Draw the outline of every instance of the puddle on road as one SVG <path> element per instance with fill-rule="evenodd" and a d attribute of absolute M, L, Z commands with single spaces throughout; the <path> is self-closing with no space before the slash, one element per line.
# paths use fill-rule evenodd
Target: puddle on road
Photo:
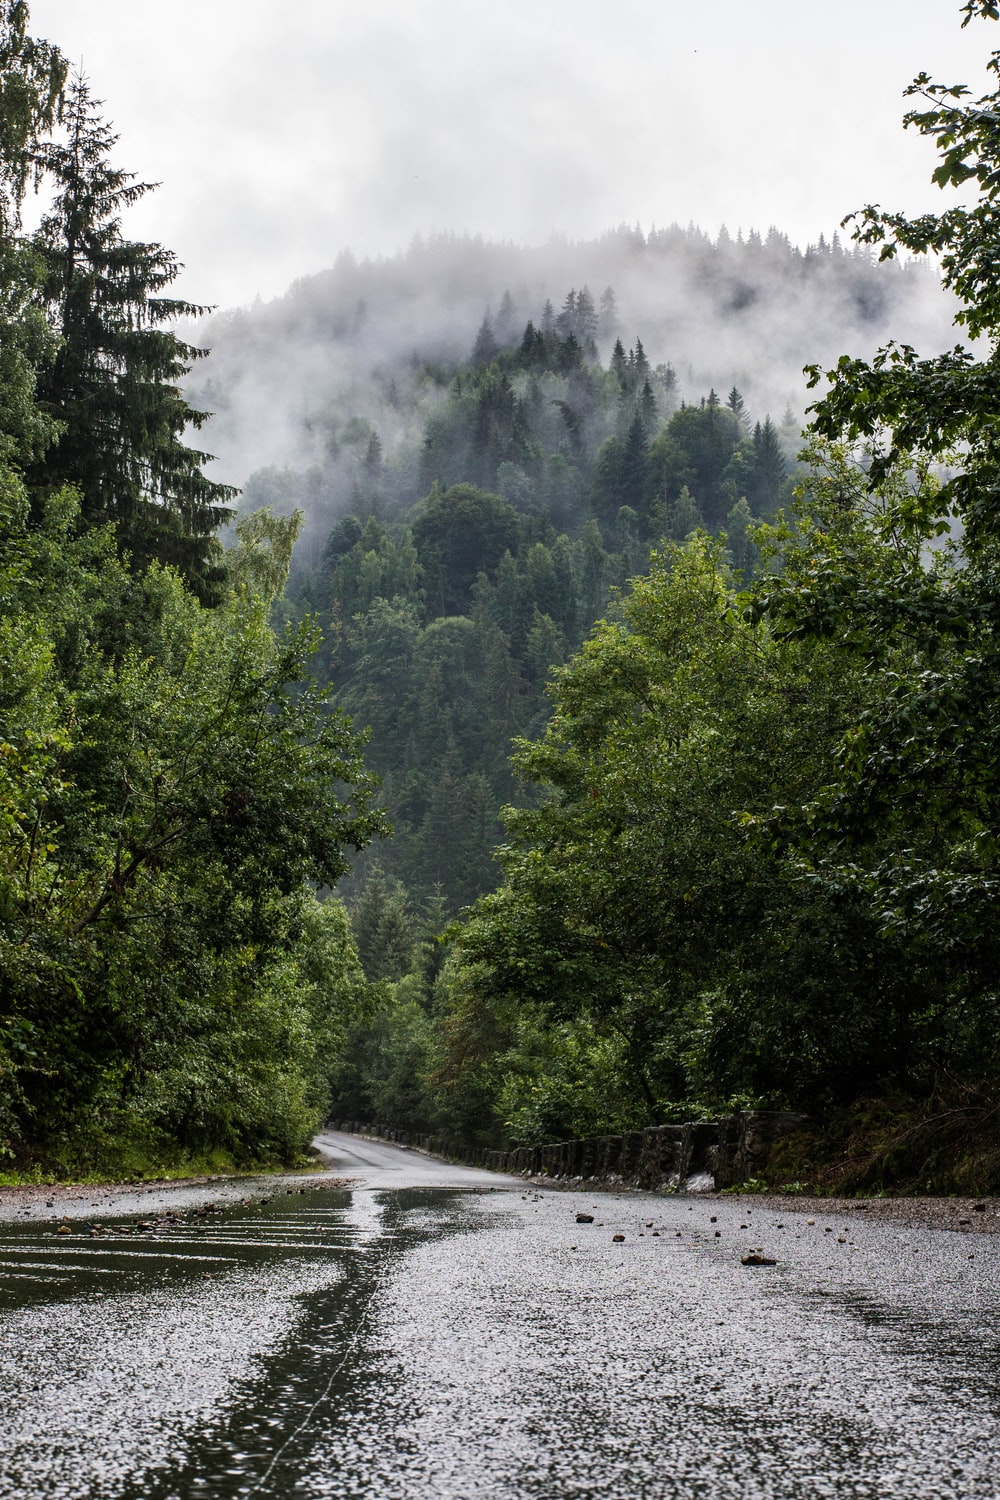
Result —
<path fill-rule="evenodd" d="M 172 1222 L 147 1219 L 93 1220 L 102 1232 L 94 1234 L 87 1219 L 65 1221 L 66 1232 L 61 1232 L 57 1219 L 0 1229 L 0 1312 L 37 1303 L 85 1299 L 108 1292 L 102 1278 L 112 1277 L 116 1294 L 172 1283 L 248 1265 L 265 1266 L 288 1258 L 364 1249 L 364 1232 L 344 1212 L 351 1202 L 351 1194 L 341 1190 L 322 1194 L 324 1203 L 289 1208 L 287 1198 L 255 1206 L 226 1205 L 204 1216 L 191 1211 Z M 152 1221 L 158 1226 L 150 1231 L 137 1227 Z"/>
<path fill-rule="evenodd" d="M 349 1383 L 361 1322 L 393 1260 L 430 1236 L 456 1233 L 463 1225 L 462 1194 L 414 1190 L 388 1194 L 337 1189 L 222 1211 L 202 1219 L 194 1215 L 153 1234 L 91 1237 L 83 1220 L 62 1236 L 53 1224 L 12 1226 L 0 1234 L 0 1496 L 126 1500 L 195 1495 L 285 1494 L 286 1463 L 279 1484 L 275 1456 L 281 1448 L 298 1463 L 303 1453 L 288 1442 L 320 1396 L 335 1402 L 337 1378 Z"/>

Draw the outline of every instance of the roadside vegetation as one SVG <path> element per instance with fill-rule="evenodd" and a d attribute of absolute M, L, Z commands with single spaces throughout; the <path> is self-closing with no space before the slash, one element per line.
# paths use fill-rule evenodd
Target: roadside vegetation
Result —
<path fill-rule="evenodd" d="M 347 854 L 384 829 L 358 738 L 309 673 L 318 635 L 308 624 L 273 629 L 269 615 L 287 573 L 297 523 L 245 518 L 226 557 L 217 534 L 233 495 L 203 476 L 204 454 L 185 445 L 204 418 L 184 401 L 178 383 L 197 354 L 169 329 L 188 308 L 164 295 L 178 269 L 169 251 L 124 239 L 120 217 L 146 189 L 111 163 L 115 140 L 84 80 L 71 78 L 56 48 L 30 38 L 27 5 L 10 3 L 0 17 L 0 1152 L 0 1172 L 128 1173 L 146 1166 L 297 1160 L 328 1099 L 328 1077 L 348 1022 L 364 1012 L 368 992 L 343 907 L 315 895 L 348 870 Z M 52 205 L 35 234 L 20 230 L 23 194 L 36 174 Z"/>

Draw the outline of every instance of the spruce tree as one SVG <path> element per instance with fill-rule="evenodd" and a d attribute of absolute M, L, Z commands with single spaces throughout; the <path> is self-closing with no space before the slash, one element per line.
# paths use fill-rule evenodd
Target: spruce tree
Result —
<path fill-rule="evenodd" d="M 577 295 L 575 289 L 571 289 L 567 295 L 562 308 L 555 320 L 555 330 L 561 339 L 565 340 L 571 337 L 576 337 L 577 329 Z"/>
<path fill-rule="evenodd" d="M 750 419 L 746 407 L 743 395 L 734 384 L 731 389 L 726 402 L 726 406 L 740 422 L 745 431 L 748 427 Z"/>
<path fill-rule="evenodd" d="M 499 345 L 503 347 L 509 347 L 516 342 L 516 328 L 517 316 L 515 307 L 509 290 L 505 290 L 501 302 L 494 326 L 494 333 Z"/>
<path fill-rule="evenodd" d="M 471 357 L 471 364 L 478 368 L 488 366 L 494 359 L 499 351 L 499 346 L 496 339 L 489 310 L 484 316 L 476 337 Z"/>
<path fill-rule="evenodd" d="M 38 397 L 44 411 L 64 426 L 60 439 L 27 473 L 36 498 L 68 482 L 80 490 L 84 524 L 117 523 L 120 545 L 141 565 L 153 559 L 173 563 L 205 602 L 214 599 L 224 577 L 216 528 L 229 517 L 234 490 L 207 478 L 201 468 L 212 456 L 187 446 L 182 437 L 188 427 L 200 429 L 209 414 L 191 409 L 178 386 L 202 351 L 183 342 L 168 326 L 179 317 L 200 315 L 205 309 L 162 295 L 180 272 L 176 256 L 158 244 L 129 241 L 122 234 L 121 215 L 152 189 L 109 161 L 118 139 L 82 77 L 68 87 L 64 137 L 43 143 L 35 152 L 36 171 L 54 185 L 54 201 L 34 240 L 46 264 L 41 298 L 63 341 L 54 363 L 39 374 Z"/>
<path fill-rule="evenodd" d="M 608 286 L 602 294 L 599 307 L 598 336 L 603 339 L 617 336 L 619 329 L 618 315 L 615 294 L 612 287 Z"/>
<path fill-rule="evenodd" d="M 35 304 L 39 275 L 37 259 L 20 235 L 22 203 L 39 135 L 52 128 L 58 118 L 67 66 L 54 46 L 28 36 L 28 6 L 21 0 L 0 0 L 0 467 L 12 462 L 20 468 L 42 454 L 56 435 L 52 421 L 37 407 L 36 392 L 37 370 L 53 358 L 58 344 L 44 314 Z"/>
<path fill-rule="evenodd" d="M 650 383 L 648 379 L 644 383 L 638 406 L 638 413 L 647 436 L 651 435 L 656 429 L 658 418 L 657 403 Z"/>
<path fill-rule="evenodd" d="M 698 505 L 687 485 L 683 485 L 676 499 L 666 505 L 662 518 L 665 536 L 681 543 L 695 530 L 704 524 Z"/>
<path fill-rule="evenodd" d="M 781 501 L 782 493 L 789 470 L 789 466 L 777 431 L 768 416 L 763 424 L 758 422 L 755 426 L 752 439 L 752 476 L 749 496 L 757 513 L 763 516 L 771 515 Z"/>
<path fill-rule="evenodd" d="M 587 353 L 593 357 L 596 353 L 595 341 L 597 336 L 599 319 L 588 287 L 584 286 L 581 291 L 577 294 L 575 324 L 573 331 L 578 341 Z"/>
<path fill-rule="evenodd" d="M 637 336 L 633 352 L 634 367 L 636 383 L 646 380 L 650 373 L 650 366 L 641 341 Z"/>
<path fill-rule="evenodd" d="M 625 504 L 635 509 L 645 510 L 645 496 L 647 485 L 648 452 L 649 442 L 647 427 L 642 412 L 636 411 L 624 439 L 623 452 L 622 476 Z"/>

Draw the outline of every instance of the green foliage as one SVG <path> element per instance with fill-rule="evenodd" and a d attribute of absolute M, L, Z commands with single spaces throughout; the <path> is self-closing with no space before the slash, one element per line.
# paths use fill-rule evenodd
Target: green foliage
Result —
<path fill-rule="evenodd" d="M 996 370 L 1000 299 L 995 240 L 1000 91 L 966 107 L 964 88 L 939 88 L 922 75 L 913 86 L 932 106 L 907 118 L 940 147 L 940 185 L 977 184 L 979 204 L 914 221 L 868 208 L 858 224 L 862 241 L 940 255 L 945 280 L 962 301 L 957 321 L 982 342 L 927 361 L 906 347 L 890 346 L 871 363 L 845 358 L 829 376 L 831 390 L 817 406 L 795 524 L 751 529 L 750 496 L 769 509 L 786 484 L 780 440 L 766 423 L 746 449 L 719 424 L 740 419 L 713 400 L 678 412 L 650 450 L 666 530 L 688 466 L 710 523 L 727 497 L 731 553 L 746 566 L 748 545 L 764 550 L 775 570 L 738 596 L 715 546 L 699 534 L 658 562 L 556 678 L 554 718 L 541 739 L 521 746 L 517 766 L 543 793 L 534 805 L 507 812 L 502 887 L 479 902 L 457 941 L 441 1077 L 457 1094 L 493 1111 L 508 1097 L 508 1128 L 523 1140 L 577 1129 L 563 1046 L 568 1026 L 619 1042 L 630 1107 L 645 1119 L 736 1100 L 826 1109 L 862 1097 L 993 1099 L 1000 1066 L 1000 955 L 996 948 L 998 784 L 998 580 Z M 534 1033 L 539 1067 L 509 1074 L 505 1096 L 497 1072 L 525 1031 Z M 624 450 L 607 444 L 601 482 L 608 491 Z M 593 1061 L 581 1092 L 590 1105 L 600 1094 L 601 1065 Z M 980 1120 L 986 1105 L 957 1112 Z"/>
<path fill-rule="evenodd" d="M 963 518 L 970 544 L 996 537 L 995 507 L 992 500 L 1000 467 L 1000 437 L 996 423 L 999 351 L 996 332 L 1000 327 L 1000 287 L 996 274 L 997 201 L 1000 196 L 1000 88 L 972 101 L 967 86 L 935 84 L 922 72 L 905 92 L 931 105 L 909 111 L 904 123 L 936 143 L 940 162 L 932 177 L 941 188 L 969 185 L 979 190 L 974 207 L 957 207 L 913 219 L 869 205 L 851 217 L 861 243 L 880 246 L 880 258 L 891 259 L 902 249 L 918 255 L 932 254 L 940 265 L 943 282 L 960 301 L 954 322 L 972 338 L 986 340 L 987 357 L 961 344 L 942 354 L 921 360 L 911 346 L 889 343 L 870 363 L 845 356 L 827 376 L 831 389 L 815 407 L 814 426 L 824 436 L 883 440 L 871 463 L 870 484 L 876 489 L 893 466 L 912 457 L 944 461 L 960 445 L 969 449 L 942 493 L 941 513 L 953 506 Z M 992 18 L 992 6 L 968 5 L 964 25 L 976 14 Z M 993 52 L 986 66 L 995 83 L 1000 77 L 1000 52 Z M 811 383 L 818 386 L 821 371 L 812 367 Z"/>
<path fill-rule="evenodd" d="M 370 869 L 363 892 L 352 913 L 353 929 L 364 971 L 370 981 L 398 980 L 408 972 L 414 956 L 415 939 L 413 918 L 402 885 L 396 880 L 385 877 L 380 865 L 376 862 Z"/>
<path fill-rule="evenodd" d="M 324 1097 L 318 1058 L 330 1067 L 331 1040 L 352 1002 L 343 985 L 354 964 L 350 993 L 364 986 L 344 924 L 302 894 L 309 884 L 333 884 L 346 869 L 345 846 L 359 848 L 384 827 L 372 805 L 373 785 L 348 726 L 308 681 L 307 664 L 316 640 L 306 628 L 277 639 L 266 623 L 270 598 L 247 584 L 260 569 L 259 528 L 245 527 L 248 556 L 236 554 L 233 573 L 241 586 L 216 610 L 205 611 L 167 570 L 134 576 L 116 559 L 109 536 L 96 531 L 74 538 L 71 496 L 49 507 L 41 529 L 25 531 L 12 502 L 0 589 L 0 643 L 4 664 L 0 725 L 0 906 L 3 916 L 0 1045 L 7 1127 L 13 1139 L 58 1142 L 87 1121 L 96 1130 L 118 1130 L 124 1116 L 195 1150 L 218 1144 L 238 1154 L 289 1153 Z"/>
<path fill-rule="evenodd" d="M 5 242 L 19 224 L 21 203 L 32 172 L 34 146 L 40 136 L 52 129 L 59 115 L 69 65 L 54 45 L 28 36 L 29 8 L 25 0 L 4 0 L 0 13 L 0 240 Z"/>
<path fill-rule="evenodd" d="M 340 701 L 357 720 L 372 727 L 372 759 L 382 778 L 396 839 L 379 860 L 418 903 L 439 884 L 453 912 L 495 884 L 500 806 L 525 796 L 508 762 L 514 736 L 537 733 L 548 716 L 547 682 L 629 581 L 647 567 L 650 544 L 664 536 L 682 540 L 705 523 L 690 484 L 731 497 L 721 518 L 730 522 L 732 552 L 748 576 L 759 561 L 751 536 L 757 517 L 742 496 L 753 483 L 769 515 L 777 499 L 760 474 L 775 476 L 775 430 L 768 422 L 749 437 L 740 418 L 713 400 L 672 414 L 673 374 L 665 367 L 652 372 L 640 340 L 627 352 L 619 346 L 605 372 L 597 360 L 590 295 L 584 288 L 541 328 L 529 322 L 521 342 L 479 340 L 471 365 L 435 372 L 447 393 L 425 422 L 421 467 L 431 490 L 417 505 L 393 515 L 390 507 L 342 515 L 328 533 L 320 569 L 293 568 L 290 612 L 321 602 L 328 611 L 324 665 L 337 683 Z M 308 479 L 267 471 L 251 484 L 255 498 L 284 504 Z M 373 438 L 368 419 L 353 419 L 337 429 L 339 446 Z M 348 887 L 353 900 L 367 877 L 363 861 Z"/>
<path fill-rule="evenodd" d="M 503 1127 L 504 1138 L 516 1145 L 538 1145 L 561 1139 L 574 1139 L 617 1133 L 644 1125 L 648 1119 L 642 1104 L 634 1099 L 633 1082 L 627 1043 L 620 1035 L 603 1033 L 583 1020 L 545 1026 L 525 1017 L 518 1024 L 513 1045 L 495 1059 L 500 1081 L 493 1111 Z"/>
<path fill-rule="evenodd" d="M 523 1142 L 623 1128 L 740 1103 L 835 1108 L 870 1090 L 931 1098 L 942 1076 L 995 1078 L 1000 1065 L 996 933 L 998 527 L 996 199 L 1000 94 L 975 101 L 922 75 L 910 90 L 926 102 L 906 120 L 940 147 L 939 185 L 976 187 L 979 204 L 913 220 L 869 207 L 857 219 L 861 245 L 936 255 L 960 303 L 959 328 L 981 341 L 923 361 L 906 345 L 890 345 L 871 361 L 842 358 L 817 408 L 793 521 L 787 521 L 794 420 L 750 422 L 739 390 L 678 407 L 674 373 L 618 341 L 605 370 L 593 344 L 599 322 L 586 288 L 515 335 L 509 297 L 497 322 L 485 319 L 470 362 L 424 369 L 410 386 L 441 397 L 409 408 L 420 457 L 404 457 L 365 415 L 329 429 L 329 442 L 358 455 L 357 513 L 336 522 L 319 575 L 292 580 L 301 600 L 322 599 L 328 614 L 327 654 L 344 706 L 369 725 L 398 836 L 382 868 L 361 869 L 350 889 L 360 949 L 379 1004 L 352 1028 L 336 1084 L 339 1113 Z M 444 915 L 480 894 L 445 964 L 436 938 L 415 941 L 421 898 L 436 888 Z M 45 652 L 28 636 L 9 646 L 42 681 Z M 489 860 L 501 800 L 507 834 L 496 891 Z M 996 19 L 996 6 L 970 2 L 963 16 Z M 601 313 L 613 337 L 613 297 Z"/>
<path fill-rule="evenodd" d="M 371 1019 L 352 1030 L 332 1080 L 332 1109 L 337 1118 L 390 1123 L 399 1128 L 417 1131 L 429 1131 L 437 1121 L 431 1079 L 437 1042 L 436 1029 L 424 1006 L 414 996 L 412 982 L 405 981 L 399 985 L 383 988 L 382 1002 Z"/>
<path fill-rule="evenodd" d="M 423 572 L 430 613 L 446 615 L 463 613 L 468 607 L 471 589 L 479 573 L 494 574 L 504 552 L 517 548 L 518 528 L 516 511 L 498 498 L 467 483 L 444 490 L 434 489 L 415 518 L 410 531 Z"/>
<path fill-rule="evenodd" d="M 547 793 L 541 805 L 505 814 L 511 841 L 502 853 L 505 884 L 479 904 L 459 943 L 471 987 L 486 1005 L 527 1006 L 563 1025 L 580 1016 L 623 1046 L 633 1108 L 656 1120 L 680 1099 L 724 1097 L 742 1087 L 765 1097 L 835 1085 L 837 1073 L 854 1069 L 860 1051 L 849 1022 L 831 1038 L 827 1019 L 784 994 L 790 978 L 807 983 L 815 929 L 830 916 L 809 901 L 800 933 L 788 925 L 798 894 L 789 872 L 746 841 L 744 818 L 816 779 L 832 736 L 858 689 L 850 673 L 836 673 L 824 648 L 781 646 L 737 611 L 717 549 L 699 538 L 657 562 L 621 604 L 620 618 L 598 628 L 581 653 L 558 674 L 553 721 L 542 740 L 519 751 L 518 768 Z M 859 1014 L 872 994 L 845 950 L 823 977 L 846 994 L 854 987 Z"/>
<path fill-rule="evenodd" d="M 998 543 L 995 497 L 1000 458 L 992 392 L 997 380 L 1000 285 L 996 272 L 996 163 L 1000 149 L 1000 90 L 967 105 L 968 89 L 934 84 L 923 73 L 909 89 L 932 107 L 911 111 L 905 121 L 936 142 L 940 164 L 933 177 L 942 186 L 968 184 L 979 191 L 976 204 L 912 220 L 870 206 L 858 216 L 857 235 L 891 257 L 900 248 L 938 256 L 944 280 L 961 301 L 955 322 L 980 342 L 924 361 L 909 347 L 890 345 L 871 362 L 843 360 L 829 376 L 830 390 L 814 409 L 816 431 L 848 440 L 863 436 L 875 445 L 864 472 L 839 495 L 841 510 L 877 512 L 874 527 L 884 564 L 874 573 L 870 555 L 857 554 L 844 517 L 813 545 L 809 586 L 796 601 L 779 587 L 763 603 L 787 630 L 839 638 L 841 649 L 864 660 L 873 684 L 873 702 L 841 742 L 822 794 L 786 819 L 780 833 L 809 865 L 812 879 L 833 892 L 871 902 L 884 934 L 902 946 L 919 996 L 920 1022 L 937 1064 L 992 1074 L 996 1067 L 997 956 L 994 950 L 998 789 L 996 774 Z M 966 7 L 966 15 L 992 16 L 991 7 Z M 957 548 L 943 545 L 952 529 L 962 538 Z M 987 65 L 997 79 L 1000 52 Z M 902 468 L 915 480 L 901 486 Z"/>

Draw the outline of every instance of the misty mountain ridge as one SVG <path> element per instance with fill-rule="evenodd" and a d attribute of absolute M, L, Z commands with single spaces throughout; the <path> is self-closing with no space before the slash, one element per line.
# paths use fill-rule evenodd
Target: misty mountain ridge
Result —
<path fill-rule="evenodd" d="M 415 239 L 407 251 L 383 259 L 359 261 L 345 250 L 331 269 L 299 279 L 280 299 L 214 315 L 193 332 L 212 351 L 188 379 L 188 399 L 215 412 L 208 445 L 217 456 L 215 475 L 242 486 L 258 470 L 290 467 L 304 475 L 295 498 L 318 531 L 349 506 L 359 464 L 374 432 L 387 472 L 395 469 L 400 503 L 419 499 L 418 455 L 429 416 L 442 399 L 457 365 L 469 360 L 485 318 L 499 348 L 519 342 L 527 323 L 542 324 L 547 302 L 557 314 L 570 289 L 586 289 L 599 315 L 595 351 L 606 362 L 618 336 L 628 348 L 639 337 L 651 365 L 673 372 L 675 401 L 696 402 L 713 389 L 739 388 L 753 417 L 801 417 L 809 400 L 801 368 L 809 361 L 829 366 L 842 354 L 866 356 L 890 336 L 920 347 L 944 347 L 954 340 L 951 301 L 924 262 L 877 262 L 869 249 L 842 245 L 837 235 L 801 250 L 778 230 L 732 236 L 724 226 L 715 239 L 693 225 L 658 230 L 619 227 L 590 242 L 553 238 L 533 247 L 446 234 Z"/>
<path fill-rule="evenodd" d="M 546 683 L 650 564 L 651 550 L 701 530 L 722 537 L 728 562 L 749 580 L 761 560 L 753 534 L 791 500 L 807 396 L 802 365 L 871 352 L 893 332 L 920 342 L 948 333 L 948 302 L 924 267 L 876 261 L 832 239 L 801 253 L 775 230 L 763 239 L 675 229 L 648 235 L 624 229 L 580 245 L 556 241 L 534 249 L 449 236 L 420 241 L 390 260 L 359 263 L 345 253 L 330 271 L 303 279 L 275 302 L 220 316 L 201 334 L 213 347 L 190 399 L 218 413 L 210 435 L 222 472 L 243 486 L 240 509 L 306 513 L 283 609 L 292 620 L 309 614 L 322 628 L 316 676 L 337 685 L 337 703 L 371 732 L 367 762 L 379 774 L 394 839 L 375 854 L 361 855 L 343 893 L 356 901 L 378 866 L 419 904 L 437 900 L 453 913 L 496 883 L 501 808 L 525 796 L 508 760 L 514 739 L 539 735 L 551 710 Z"/>

